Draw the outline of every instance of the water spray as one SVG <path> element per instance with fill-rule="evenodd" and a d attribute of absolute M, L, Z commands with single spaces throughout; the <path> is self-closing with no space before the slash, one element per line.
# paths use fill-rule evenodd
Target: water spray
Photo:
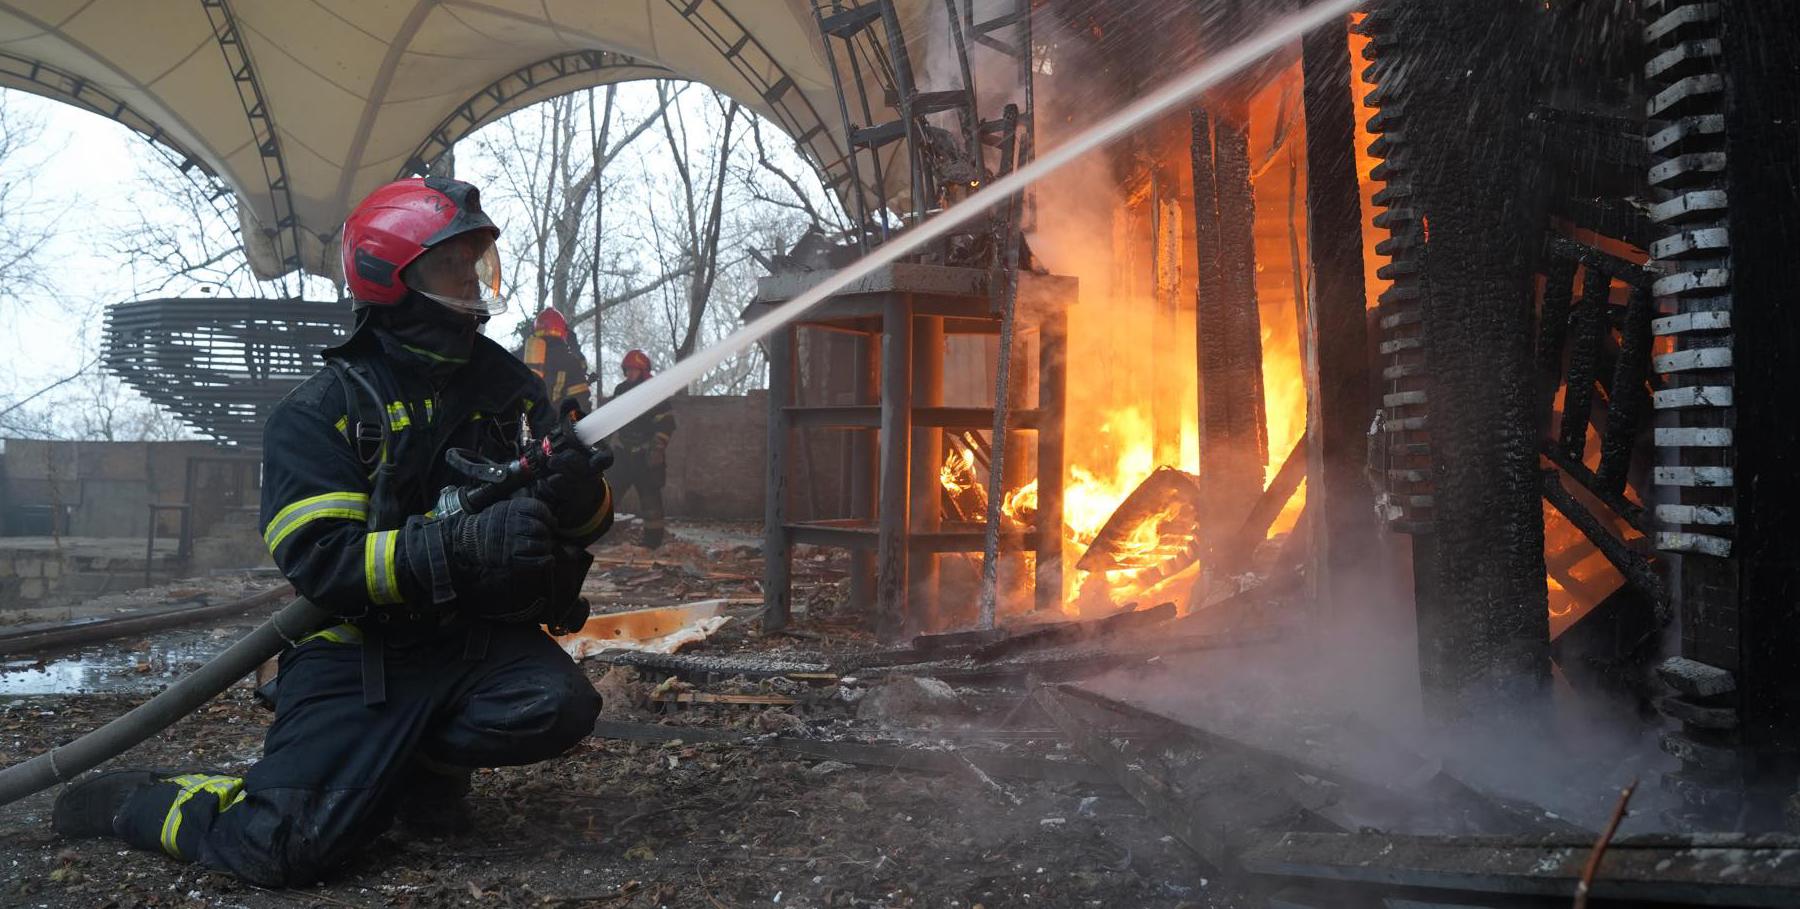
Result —
<path fill-rule="evenodd" d="M 882 245 L 874 252 L 828 277 L 806 293 L 737 329 L 719 343 L 698 352 L 624 394 L 573 425 L 575 435 L 587 446 L 595 445 L 728 358 L 801 317 L 826 299 L 999 205 L 1037 181 L 1226 80 L 1317 27 L 1348 14 L 1365 0 L 1321 0 L 1303 11 L 1286 16 L 1010 174 Z M 329 612 L 300 598 L 226 651 L 147 702 L 82 738 L 0 771 L 0 806 L 69 779 L 135 746 L 198 708 L 284 647 L 333 620 Z M 526 480 L 523 467 L 506 476 L 505 468 L 486 465 L 501 472 L 476 478 L 492 487 L 465 504 L 475 510 L 504 491 L 504 486 Z M 548 460 L 552 453 L 547 446 L 527 463 Z"/>
<path fill-rule="evenodd" d="M 1365 0 L 1322 0 L 1302 11 L 1284 17 L 1098 123 L 1027 164 L 905 232 L 895 236 L 864 257 L 830 275 L 803 294 L 738 328 L 718 343 L 701 350 L 604 405 L 574 425 L 580 440 L 589 445 L 597 444 L 728 359 L 799 318 L 834 295 L 969 222 L 1052 173 L 1222 83 L 1318 27 L 1347 15 Z"/>

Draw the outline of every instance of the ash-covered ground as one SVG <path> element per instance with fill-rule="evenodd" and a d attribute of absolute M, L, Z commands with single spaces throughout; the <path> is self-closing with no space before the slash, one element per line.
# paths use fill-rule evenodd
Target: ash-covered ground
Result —
<path fill-rule="evenodd" d="M 1024 686 L 891 683 L 893 690 L 771 680 L 668 681 L 590 659 L 584 666 L 609 699 L 604 721 L 663 727 L 664 742 L 592 738 L 558 759 L 526 767 L 485 770 L 475 776 L 473 833 L 446 837 L 396 828 L 322 886 L 294 891 L 266 891 L 112 841 L 59 841 L 48 831 L 49 792 L 0 808 L 0 905 L 41 907 L 514 906 L 719 907 L 734 906 L 1047 906 L 1222 907 L 1242 904 L 1131 798 L 1104 782 L 1061 782 L 956 769 L 930 772 L 795 753 L 768 743 L 771 736 L 949 755 L 999 755 L 1079 764 L 1078 753 L 1043 716 L 1019 708 Z M 601 547 L 587 590 L 598 611 L 664 605 L 711 597 L 755 597 L 761 565 L 744 527 L 682 528 L 675 543 L 653 554 L 619 543 Z M 876 647 L 863 616 L 843 600 L 843 562 L 807 555 L 796 566 L 796 602 L 805 607 L 791 635 L 762 636 L 751 604 L 732 606 L 733 620 L 703 645 L 702 653 L 824 662 Z M 120 659 L 97 672 L 130 676 L 136 688 L 0 697 L 0 764 L 10 765 L 84 733 L 142 701 L 153 689 L 207 655 L 192 647 L 166 660 Z M 256 759 L 269 716 L 243 684 L 114 763 L 120 765 L 243 769 Z M 734 694 L 783 703 L 661 704 L 682 694 Z M 103 645 L 125 653 L 158 653 L 153 642 L 122 640 Z M 737 742 L 698 741 L 708 730 L 748 736 Z"/>

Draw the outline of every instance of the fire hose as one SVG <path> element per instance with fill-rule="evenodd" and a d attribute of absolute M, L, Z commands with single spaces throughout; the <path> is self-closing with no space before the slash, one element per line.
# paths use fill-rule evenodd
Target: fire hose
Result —
<path fill-rule="evenodd" d="M 807 292 L 738 328 L 724 339 L 675 364 L 578 421 L 566 424 L 521 458 L 505 465 L 477 465 L 476 478 L 484 482 L 472 489 L 448 488 L 438 502 L 440 515 L 448 508 L 475 512 L 543 473 L 555 446 L 581 444 L 592 447 L 733 356 L 793 322 L 828 299 L 1005 202 L 1042 178 L 1213 88 L 1316 27 L 1340 19 L 1368 0 L 1322 0 L 1280 19 L 1118 111 L 1022 167 L 984 186 L 979 192 L 899 234 L 855 263 L 829 274 Z M 306 599 L 299 599 L 207 664 L 142 705 L 75 741 L 0 772 L 0 806 L 78 775 L 150 737 L 193 710 L 296 640 L 336 619 Z"/>
<path fill-rule="evenodd" d="M 146 702 L 76 740 L 0 771 L 0 805 L 5 805 L 73 778 L 124 752 L 183 718 L 271 659 L 309 635 L 339 621 L 338 616 L 300 596 L 217 656 Z M 520 457 L 504 464 L 482 461 L 456 449 L 446 453 L 447 462 L 474 481 L 469 486 L 447 486 L 440 494 L 435 512 L 440 516 L 477 512 L 504 499 L 527 484 L 552 473 L 551 459 L 562 452 L 589 447 L 579 441 L 573 423 L 567 422 L 535 443 Z"/>

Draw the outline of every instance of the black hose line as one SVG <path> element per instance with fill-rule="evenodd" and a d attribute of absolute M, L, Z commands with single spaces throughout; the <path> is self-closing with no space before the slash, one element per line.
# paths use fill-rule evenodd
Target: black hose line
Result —
<path fill-rule="evenodd" d="M 8 804 L 62 782 L 69 782 L 82 773 L 138 745 L 199 708 L 294 642 L 337 621 L 334 616 L 304 598 L 295 599 L 264 623 L 217 656 L 143 704 L 74 741 L 0 771 L 0 805 Z"/>

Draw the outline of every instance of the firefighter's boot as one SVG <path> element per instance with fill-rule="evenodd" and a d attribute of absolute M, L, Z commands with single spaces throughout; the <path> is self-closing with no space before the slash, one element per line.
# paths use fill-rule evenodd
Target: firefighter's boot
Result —
<path fill-rule="evenodd" d="M 52 812 L 53 831 L 62 837 L 77 838 L 110 837 L 117 836 L 115 821 L 128 799 L 140 790 L 161 783 L 167 774 L 146 770 L 120 770 L 107 772 L 70 786 L 56 797 Z"/>
<path fill-rule="evenodd" d="M 396 821 L 410 835 L 423 839 L 462 835 L 473 831 L 474 819 L 466 799 L 472 788 L 470 768 L 455 767 L 420 758 L 416 761 L 403 788 L 397 811 Z"/>

